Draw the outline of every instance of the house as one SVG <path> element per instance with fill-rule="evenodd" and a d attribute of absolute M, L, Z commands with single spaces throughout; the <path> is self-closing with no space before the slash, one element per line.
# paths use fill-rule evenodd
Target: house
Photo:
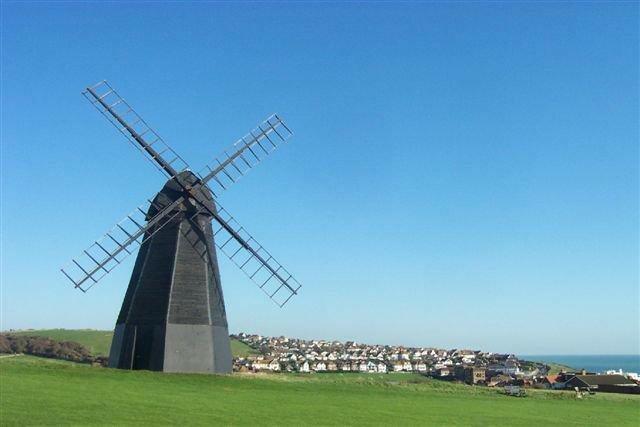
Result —
<path fill-rule="evenodd" d="M 326 363 L 326 367 L 328 371 L 337 371 L 337 363 L 332 361 L 330 361 Z"/>
<path fill-rule="evenodd" d="M 534 385 L 535 388 L 550 389 L 557 388 L 559 383 L 560 375 L 547 375 L 537 379 Z"/>
<path fill-rule="evenodd" d="M 396 372 L 401 372 L 403 369 L 404 365 L 405 364 L 399 361 L 395 361 L 392 366 L 393 366 L 393 371 Z"/>
<path fill-rule="evenodd" d="M 615 392 L 640 394 L 640 387 L 636 383 L 622 375 L 575 375 L 564 383 L 565 388 L 574 388 L 595 390 L 605 392 Z"/>
<path fill-rule="evenodd" d="M 409 360 L 405 360 L 403 364 L 403 370 L 409 372 L 413 371 L 412 370 L 412 366 L 410 361 Z"/>
<path fill-rule="evenodd" d="M 268 370 L 270 365 L 273 360 L 272 358 L 263 359 L 265 358 L 261 359 L 258 359 L 253 362 L 253 368 L 257 370 Z"/>
<path fill-rule="evenodd" d="M 509 355 L 504 363 L 504 373 L 507 374 L 515 374 L 519 372 L 518 359 L 513 355 Z"/>
<path fill-rule="evenodd" d="M 322 361 L 319 361 L 313 364 L 313 370 L 317 372 L 326 371 L 327 369 L 326 363 Z"/>
<path fill-rule="evenodd" d="M 436 377 L 445 378 L 453 378 L 454 376 L 454 369 L 450 367 L 440 367 L 435 370 L 435 375 Z"/>
<path fill-rule="evenodd" d="M 474 384 L 485 383 L 486 379 L 486 370 L 484 367 L 474 366 L 468 366 L 464 368 L 464 381 L 468 384 Z"/>
<path fill-rule="evenodd" d="M 367 364 L 367 372 L 372 373 L 378 372 L 377 371 L 377 364 L 373 361 L 368 361 Z"/>
<path fill-rule="evenodd" d="M 385 363 L 379 362 L 377 365 L 377 372 L 380 373 L 387 373 L 387 367 Z"/>
<path fill-rule="evenodd" d="M 367 372 L 368 369 L 367 362 L 361 362 L 359 365 L 359 371 L 362 372 Z"/>
<path fill-rule="evenodd" d="M 346 362 L 344 363 L 343 363 L 340 369 L 346 372 L 351 371 L 351 364 L 347 362 Z"/>
<path fill-rule="evenodd" d="M 487 386 L 492 387 L 509 385 L 510 384 L 514 381 L 512 377 L 508 375 L 503 374 L 500 374 L 490 377 L 487 382 Z"/>
<path fill-rule="evenodd" d="M 511 360 L 507 360 L 503 363 L 496 363 L 488 365 L 486 369 L 499 373 L 511 375 L 514 375 L 519 372 L 519 368 L 516 361 Z"/>
<path fill-rule="evenodd" d="M 475 359 L 475 354 L 470 354 L 472 355 L 466 355 L 462 357 L 461 362 L 465 364 L 469 364 L 474 363 Z"/>
<path fill-rule="evenodd" d="M 305 360 L 302 364 L 299 365 L 299 372 L 309 373 L 310 371 L 310 369 L 309 362 Z"/>
<path fill-rule="evenodd" d="M 418 372 L 423 373 L 427 371 L 427 367 L 426 363 L 422 361 L 417 361 L 419 362 L 414 363 L 413 368 L 414 371 Z"/>
<path fill-rule="evenodd" d="M 273 359 L 268 363 L 267 368 L 272 371 L 280 371 L 281 369 L 281 367 L 279 362 L 277 359 Z"/>

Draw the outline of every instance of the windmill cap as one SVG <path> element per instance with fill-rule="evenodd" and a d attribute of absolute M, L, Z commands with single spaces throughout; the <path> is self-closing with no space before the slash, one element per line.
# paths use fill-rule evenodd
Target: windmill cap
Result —
<path fill-rule="evenodd" d="M 193 200 L 193 194 L 198 201 L 208 207 L 210 211 L 215 211 L 215 204 L 213 200 L 213 196 L 210 191 L 205 185 L 201 185 L 198 177 L 191 171 L 185 170 L 167 181 L 161 190 L 155 197 L 147 213 L 147 219 L 151 218 L 180 198 L 185 197 Z M 194 211 L 193 206 L 187 203 L 182 203 L 176 209 L 182 211 Z M 191 194 L 186 193 L 184 188 L 194 188 Z M 200 214 L 209 216 L 206 210 Z"/>

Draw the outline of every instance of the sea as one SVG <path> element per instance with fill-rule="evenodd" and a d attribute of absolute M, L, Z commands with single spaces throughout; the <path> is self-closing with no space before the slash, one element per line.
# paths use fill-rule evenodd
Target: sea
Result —
<path fill-rule="evenodd" d="M 603 373 L 608 370 L 617 370 L 621 369 L 624 372 L 631 372 L 640 373 L 640 355 L 520 355 L 518 359 L 541 362 L 553 362 L 573 368 L 577 370 L 584 369 L 591 372 Z"/>

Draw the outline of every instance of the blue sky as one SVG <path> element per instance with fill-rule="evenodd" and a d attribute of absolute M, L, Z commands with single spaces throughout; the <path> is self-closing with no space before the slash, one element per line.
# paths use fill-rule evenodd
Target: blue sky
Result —
<path fill-rule="evenodd" d="M 296 134 L 291 141 L 222 196 L 222 204 L 305 285 L 300 295 L 281 311 L 228 261 L 220 258 L 230 330 L 314 338 L 351 339 L 373 343 L 475 348 L 524 354 L 639 353 L 638 176 L 638 3 L 407 3 L 399 4 L 189 3 L 2 3 L 2 328 L 113 328 L 134 258 L 85 295 L 69 287 L 57 269 L 163 185 L 163 178 L 79 94 L 85 86 L 107 78 L 154 128 L 197 170 L 272 112 L 280 113 Z"/>

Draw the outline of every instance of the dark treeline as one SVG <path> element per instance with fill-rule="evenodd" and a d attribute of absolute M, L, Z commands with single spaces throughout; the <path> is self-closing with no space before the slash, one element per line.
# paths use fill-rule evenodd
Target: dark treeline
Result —
<path fill-rule="evenodd" d="M 44 337 L 27 336 L 8 334 L 0 334 L 0 353 L 11 354 L 27 354 L 42 357 L 53 358 L 82 363 L 98 363 L 102 365 L 106 365 L 106 358 L 99 356 L 93 356 L 89 350 L 84 346 L 78 343 L 70 341 L 58 341 Z"/>

